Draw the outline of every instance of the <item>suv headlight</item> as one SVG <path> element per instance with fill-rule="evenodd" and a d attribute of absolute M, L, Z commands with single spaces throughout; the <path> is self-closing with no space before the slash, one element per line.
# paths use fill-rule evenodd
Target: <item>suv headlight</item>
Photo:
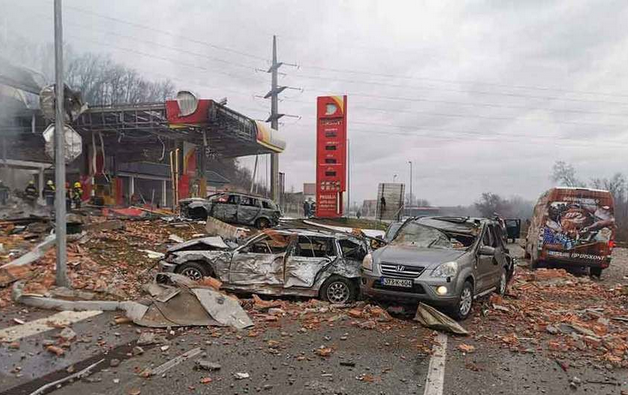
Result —
<path fill-rule="evenodd" d="M 447 262 L 440 265 L 433 270 L 431 276 L 434 277 L 444 278 L 445 277 L 453 277 L 457 273 L 458 267 L 457 262 L 453 261 L 451 262 Z"/>
<path fill-rule="evenodd" d="M 362 268 L 365 270 L 372 271 L 373 269 L 373 260 L 372 255 L 373 254 L 369 253 L 364 257 L 362 264 Z"/>

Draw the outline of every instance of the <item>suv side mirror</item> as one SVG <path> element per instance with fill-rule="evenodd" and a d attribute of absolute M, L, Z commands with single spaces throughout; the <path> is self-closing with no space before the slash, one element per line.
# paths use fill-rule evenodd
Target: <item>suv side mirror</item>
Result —
<path fill-rule="evenodd" d="M 479 249 L 479 253 L 480 255 L 493 256 L 495 253 L 495 248 L 488 246 L 481 246 Z"/>

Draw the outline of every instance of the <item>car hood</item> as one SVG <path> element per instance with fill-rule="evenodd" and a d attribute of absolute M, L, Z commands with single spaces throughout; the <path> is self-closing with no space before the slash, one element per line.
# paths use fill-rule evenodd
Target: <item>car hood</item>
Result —
<path fill-rule="evenodd" d="M 468 252 L 465 250 L 430 248 L 422 248 L 410 246 L 394 245 L 388 245 L 373 252 L 373 258 L 377 263 L 386 262 L 403 264 L 413 266 L 421 266 L 426 267 L 435 266 L 442 263 L 455 260 Z"/>

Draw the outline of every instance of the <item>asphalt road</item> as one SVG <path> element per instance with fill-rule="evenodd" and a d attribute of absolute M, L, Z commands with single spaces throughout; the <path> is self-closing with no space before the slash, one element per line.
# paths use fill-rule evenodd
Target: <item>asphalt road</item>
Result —
<path fill-rule="evenodd" d="M 289 317 L 281 318 L 279 322 L 263 323 L 251 333 L 247 330 L 238 332 L 225 328 L 195 328 L 164 333 L 170 340 L 167 349 L 161 345 L 143 346 L 144 352 L 138 355 L 132 351 L 141 332 L 148 330 L 129 324 L 113 324 L 115 313 L 104 313 L 70 324 L 77 337 L 63 356 L 57 357 L 44 349 L 45 341 L 55 340 L 61 329 L 53 328 L 19 339 L 19 349 L 8 343 L 0 344 L 0 395 L 28 394 L 46 383 L 69 375 L 100 359 L 104 359 L 91 376 L 54 390 L 53 394 L 170 394 L 175 393 L 206 394 L 210 393 L 233 394 L 267 393 L 272 394 L 456 394 L 619 394 L 628 394 L 628 372 L 624 369 L 610 369 L 588 362 L 585 356 L 561 364 L 541 353 L 514 353 L 497 345 L 468 338 L 448 337 L 443 366 L 435 365 L 428 369 L 431 358 L 420 346 L 425 340 L 433 337 L 434 333 L 419 326 L 409 319 L 398 320 L 388 329 L 364 329 L 357 326 L 355 320 L 346 316 L 331 323 L 325 322 L 315 329 L 306 329 L 300 320 Z M 29 322 L 54 315 L 59 312 L 33 310 L 14 307 L 0 312 L 0 330 L 28 326 Z M 603 276 L 602 281 L 609 284 L 624 283 L 628 261 L 627 250 L 618 249 L 613 267 Z M 154 368 L 194 348 L 200 348 L 200 354 L 173 367 L 162 375 L 144 378 L 140 373 L 147 368 Z M 444 384 L 439 392 L 425 392 L 428 374 L 432 377 L 440 369 L 444 369 Z M 219 364 L 222 368 L 211 372 L 194 369 L 199 358 Z M 477 351 L 466 355 L 456 347 L 462 343 L 474 345 Z M 332 349 L 329 356 L 320 356 L 315 353 L 321 346 Z M 237 379 L 235 373 L 247 373 L 249 378 Z"/>

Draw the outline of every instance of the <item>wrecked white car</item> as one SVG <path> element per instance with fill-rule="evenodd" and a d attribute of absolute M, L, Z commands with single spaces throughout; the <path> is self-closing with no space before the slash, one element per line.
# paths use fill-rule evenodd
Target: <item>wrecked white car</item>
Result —
<path fill-rule="evenodd" d="M 208 275 L 218 279 L 223 283 L 222 288 L 232 291 L 272 295 L 292 295 L 321 298 L 332 303 L 347 303 L 356 299 L 359 292 L 360 265 L 369 250 L 365 241 L 352 235 L 319 231 L 297 229 L 295 230 L 268 230 L 252 237 L 239 247 L 232 248 L 223 243 L 220 238 L 207 238 L 192 240 L 172 247 L 160 263 L 161 271 L 180 273 L 196 281 Z"/>

